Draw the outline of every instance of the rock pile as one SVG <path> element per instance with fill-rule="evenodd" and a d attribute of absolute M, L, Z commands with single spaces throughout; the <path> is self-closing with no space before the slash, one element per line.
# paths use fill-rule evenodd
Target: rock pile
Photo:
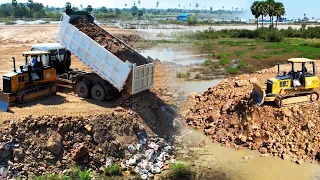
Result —
<path fill-rule="evenodd" d="M 60 173 L 64 170 L 72 167 L 76 165 L 80 165 L 98 171 L 105 165 L 106 157 L 112 158 L 113 162 L 119 162 L 123 159 L 131 157 L 131 154 L 125 149 L 128 145 L 136 143 L 137 139 L 133 129 L 134 126 L 142 127 L 142 122 L 138 115 L 132 112 L 130 113 L 120 107 L 114 113 L 105 115 L 82 117 L 57 117 L 53 116 L 29 117 L 25 118 L 18 122 L 8 121 L 1 127 L 0 136 L 0 141 L 8 151 L 7 155 L 0 150 L 0 162 L 4 162 L 6 175 L 11 178 L 16 177 L 26 178 L 35 175 L 41 175 L 45 173 Z M 143 129 L 151 135 L 155 135 L 147 128 Z"/>
<path fill-rule="evenodd" d="M 225 80 L 217 86 L 209 89 L 202 94 L 193 94 L 189 96 L 190 108 L 185 115 L 187 124 L 197 129 L 201 130 L 215 142 L 238 149 L 245 147 L 254 150 L 259 150 L 262 154 L 269 153 L 284 159 L 289 159 L 299 164 L 305 161 L 320 160 L 320 152 L 319 147 L 320 143 L 320 116 L 318 103 L 306 104 L 298 106 L 278 108 L 274 103 L 266 104 L 261 107 L 253 106 L 250 99 L 250 91 L 253 89 L 251 83 L 257 81 L 257 78 L 252 80 L 243 76 L 239 82 L 239 78 L 230 78 Z M 266 80 L 264 75 L 263 83 Z"/>
<path fill-rule="evenodd" d="M 140 137 L 140 143 L 135 145 L 128 145 L 128 149 L 131 154 L 130 158 L 126 162 L 125 164 L 121 164 L 123 168 L 128 168 L 133 170 L 137 173 L 141 175 L 141 179 L 153 178 L 155 174 L 159 174 L 163 169 L 168 169 L 170 163 L 174 162 L 174 154 L 173 156 L 174 147 L 169 145 L 165 141 L 163 138 L 154 137 L 152 138 L 148 138 Z"/>

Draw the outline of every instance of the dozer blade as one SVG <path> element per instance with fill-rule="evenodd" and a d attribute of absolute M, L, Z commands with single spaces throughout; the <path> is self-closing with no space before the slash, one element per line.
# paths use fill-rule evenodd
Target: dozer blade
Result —
<path fill-rule="evenodd" d="M 9 104 L 9 97 L 7 95 L 0 91 L 0 111 L 2 111 L 7 112 Z"/>
<path fill-rule="evenodd" d="M 263 104 L 264 103 L 264 99 L 266 95 L 264 89 L 260 86 L 259 85 L 254 83 L 253 86 L 253 91 L 251 93 L 251 98 L 255 101 L 256 105 L 260 105 L 259 106 Z"/>

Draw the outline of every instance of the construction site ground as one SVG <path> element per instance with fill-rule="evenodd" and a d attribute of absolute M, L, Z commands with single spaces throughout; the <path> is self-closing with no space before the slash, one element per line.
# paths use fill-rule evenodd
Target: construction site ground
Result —
<path fill-rule="evenodd" d="M 220 179 L 307 179 L 319 177 L 320 168 L 318 164 L 319 148 L 319 102 L 305 104 L 301 106 L 279 108 L 271 103 L 257 108 L 250 106 L 247 97 L 252 88 L 252 81 L 265 82 L 267 78 L 276 76 L 276 67 L 260 71 L 250 75 L 241 75 L 224 79 L 220 84 L 203 93 L 190 95 L 182 104 L 180 99 L 183 91 L 176 78 L 176 72 L 183 71 L 185 67 L 157 61 L 155 72 L 154 87 L 150 90 L 128 98 L 119 98 L 113 101 L 105 102 L 96 102 L 92 100 L 79 98 L 74 92 L 64 89 L 55 96 L 11 107 L 9 112 L 0 112 L 0 120 L 5 123 L 5 127 L 20 125 L 24 122 L 28 124 L 18 131 L 31 136 L 30 144 L 36 144 L 38 139 L 41 144 L 48 138 L 47 134 L 37 139 L 34 135 L 34 122 L 39 121 L 43 118 L 46 123 L 45 127 L 58 128 L 62 135 L 70 136 L 63 126 L 55 121 L 61 117 L 63 122 L 71 121 L 77 128 L 83 128 L 84 124 L 89 122 L 95 132 L 99 127 L 99 123 L 106 127 L 115 126 L 112 130 L 118 141 L 124 145 L 131 143 L 136 139 L 123 135 L 125 130 L 137 123 L 141 124 L 150 135 L 158 134 L 168 139 L 172 139 L 176 129 L 176 120 L 180 113 L 182 117 L 178 119 L 185 129 L 179 134 L 186 138 L 181 144 L 188 144 L 179 151 L 198 174 L 194 178 L 202 179 L 208 177 Z M 56 42 L 58 30 L 58 25 L 27 25 L 23 26 L 0 26 L 0 74 L 11 71 L 13 65 L 11 57 L 16 56 L 17 66 L 23 65 L 22 51 L 30 50 L 31 44 Z M 123 39 L 130 44 L 140 38 L 138 33 L 133 30 L 123 30 L 108 27 L 107 29 L 110 33 Z M 66 153 L 69 158 L 72 143 L 83 141 L 89 143 L 83 135 L 75 130 L 76 140 L 64 142 L 68 144 Z M 72 56 L 72 68 L 77 68 L 81 70 L 89 70 L 83 64 Z M 94 154 L 104 159 L 101 153 L 89 145 Z M 112 121 L 106 125 L 100 122 L 111 117 Z M 32 151 L 39 146 L 26 147 L 26 151 Z M 245 84 L 238 87 L 234 85 L 240 80 Z M 60 168 L 66 168 L 69 161 L 65 161 Z M 47 169 L 53 168 L 56 172 L 55 164 L 51 164 Z M 290 66 L 283 66 L 285 71 L 289 71 Z M 15 120 L 19 123 L 12 125 L 11 120 Z M 2 133 L 4 134 L 13 129 L 9 128 Z M 2 79 L 0 79 L 0 87 L 2 87 Z M 121 126 L 118 121 L 126 124 Z M 242 119 L 244 114 L 246 121 Z M 40 116 L 40 120 L 34 117 Z M 192 142 L 191 145 L 185 142 Z M 316 63 L 319 68 L 320 63 Z M 98 116 L 102 114 L 106 116 Z M 80 119 L 80 123 L 76 122 Z"/>

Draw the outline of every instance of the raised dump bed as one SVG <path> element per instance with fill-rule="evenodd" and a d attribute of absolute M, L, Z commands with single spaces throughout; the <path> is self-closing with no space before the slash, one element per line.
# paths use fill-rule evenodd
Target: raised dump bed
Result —
<path fill-rule="evenodd" d="M 63 16 L 57 40 L 67 49 L 76 56 L 94 72 L 103 79 L 109 82 L 113 86 L 121 92 L 125 86 L 131 94 L 135 94 L 153 87 L 154 70 L 155 64 L 153 59 L 144 57 L 137 52 L 128 45 L 116 37 L 112 35 L 94 23 L 90 23 L 84 19 L 78 18 L 75 19 L 70 22 L 70 18 L 67 14 L 63 14 Z"/>

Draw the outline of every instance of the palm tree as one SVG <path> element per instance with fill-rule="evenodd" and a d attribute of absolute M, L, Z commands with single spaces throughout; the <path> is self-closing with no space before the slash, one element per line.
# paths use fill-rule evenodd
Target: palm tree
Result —
<path fill-rule="evenodd" d="M 200 6 L 199 5 L 197 2 L 195 5 L 196 9 Z"/>
<path fill-rule="evenodd" d="M 273 19 L 275 8 L 275 1 L 273 0 L 268 0 L 266 1 L 267 5 L 267 8 L 268 14 L 270 18 L 270 27 L 273 27 Z"/>
<path fill-rule="evenodd" d="M 158 8 L 159 2 L 158 0 L 156 3 L 156 7 Z"/>
<path fill-rule="evenodd" d="M 211 14 L 213 10 L 213 9 L 211 6 L 210 8 Z"/>
<path fill-rule="evenodd" d="M 127 7 L 127 3 L 125 3 L 125 7 Z"/>
<path fill-rule="evenodd" d="M 250 8 L 252 13 L 252 15 L 254 15 L 256 19 L 257 27 L 258 30 L 258 24 L 259 16 L 261 15 L 260 12 L 261 12 L 260 9 L 260 2 L 258 1 L 254 1 Z"/>
<path fill-rule="evenodd" d="M 260 10 L 260 14 L 262 17 L 262 26 L 263 28 L 264 18 L 264 17 L 268 15 L 267 3 L 265 1 L 261 1 L 260 3 L 259 1 Z"/>
<path fill-rule="evenodd" d="M 139 0 L 138 0 L 139 8 L 140 6 L 141 1 Z"/>
<path fill-rule="evenodd" d="M 191 3 L 189 5 L 191 8 Z"/>
<path fill-rule="evenodd" d="M 178 4 L 179 9 L 180 8 L 180 4 Z"/>
<path fill-rule="evenodd" d="M 277 27 L 277 23 L 281 16 L 283 16 L 285 13 L 285 9 L 283 3 L 279 2 L 276 2 L 275 4 L 275 8 L 274 15 L 275 15 L 277 19 L 276 23 L 276 27 Z"/>

